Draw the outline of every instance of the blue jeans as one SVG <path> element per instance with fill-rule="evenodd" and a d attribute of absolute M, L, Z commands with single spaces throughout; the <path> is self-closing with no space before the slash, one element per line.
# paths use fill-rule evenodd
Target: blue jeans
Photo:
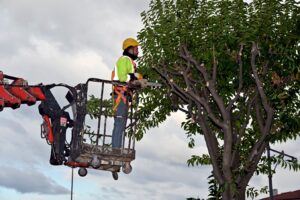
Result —
<path fill-rule="evenodd" d="M 127 119 L 128 110 L 128 106 L 124 103 L 122 99 L 121 100 L 116 110 L 116 115 L 114 119 L 114 126 L 112 136 L 112 147 L 115 148 L 121 148 L 122 144 L 123 132 L 125 131 Z M 116 101 L 116 98 L 115 99 Z"/>

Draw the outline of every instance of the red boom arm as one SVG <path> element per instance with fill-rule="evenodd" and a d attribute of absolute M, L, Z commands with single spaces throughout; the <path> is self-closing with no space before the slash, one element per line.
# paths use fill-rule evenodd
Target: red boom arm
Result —
<path fill-rule="evenodd" d="M 4 107 L 10 107 L 13 109 L 19 108 L 21 104 L 33 105 L 38 101 L 43 101 L 45 100 L 45 96 L 39 86 L 29 86 L 27 81 L 24 80 L 24 79 L 6 75 L 1 71 L 0 72 L 0 111 L 2 111 Z M 11 83 L 8 81 L 12 81 Z"/>

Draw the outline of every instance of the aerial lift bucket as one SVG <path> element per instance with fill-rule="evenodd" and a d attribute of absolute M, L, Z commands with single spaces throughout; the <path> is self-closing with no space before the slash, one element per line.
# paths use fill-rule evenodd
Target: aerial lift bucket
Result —
<path fill-rule="evenodd" d="M 122 83 L 94 78 L 90 78 L 79 91 L 83 94 L 77 96 L 83 96 L 83 102 L 77 101 L 76 106 L 77 113 L 75 116 L 83 116 L 82 124 L 93 124 L 90 128 L 91 131 L 87 131 L 85 127 L 80 127 L 77 131 L 73 131 L 77 127 L 76 122 L 73 130 L 71 146 L 71 153 L 67 163 L 64 164 L 71 167 L 80 167 L 78 172 L 80 176 L 85 176 L 87 173 L 87 168 L 91 168 L 95 169 L 108 171 L 112 172 L 113 177 L 116 181 L 118 178 L 118 173 L 121 169 L 126 174 L 130 173 L 132 169 L 130 164 L 135 158 L 135 139 L 134 134 L 135 130 L 136 118 L 135 111 L 137 110 L 138 104 L 136 103 L 129 106 L 127 123 L 122 138 L 122 144 L 120 148 L 112 148 L 111 144 L 112 136 L 112 131 L 115 115 L 112 111 L 111 98 L 112 100 L 110 93 L 112 86 L 117 86 L 122 85 Z M 90 95 L 88 93 L 88 89 L 91 89 L 89 83 L 93 83 L 94 88 L 100 89 L 100 95 L 98 108 L 94 118 L 84 118 L 88 115 L 86 110 L 87 100 Z M 135 95 L 134 102 L 137 102 L 137 95 Z"/>

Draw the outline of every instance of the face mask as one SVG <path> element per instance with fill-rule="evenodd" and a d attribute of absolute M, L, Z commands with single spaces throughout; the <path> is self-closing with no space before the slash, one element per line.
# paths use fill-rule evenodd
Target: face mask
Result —
<path fill-rule="evenodd" d="M 132 59 L 135 60 L 138 58 L 138 55 L 135 55 L 129 52 L 129 50 L 130 46 L 129 48 L 125 49 L 123 53 L 123 55 L 128 56 Z"/>

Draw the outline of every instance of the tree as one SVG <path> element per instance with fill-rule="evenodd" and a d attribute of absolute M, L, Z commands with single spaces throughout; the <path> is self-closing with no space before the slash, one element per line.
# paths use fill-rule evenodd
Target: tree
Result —
<path fill-rule="evenodd" d="M 223 199 L 245 199 L 246 189 L 251 178 L 255 172 L 265 172 L 267 160 L 263 158 L 263 154 L 269 143 L 284 142 L 290 139 L 296 139 L 300 134 L 300 119 L 299 115 L 300 97 L 299 91 L 300 87 L 300 58 L 299 54 L 300 46 L 300 12 L 299 3 L 294 0 L 277 1 L 267 0 L 255 0 L 250 3 L 246 3 L 241 0 L 152 0 L 149 6 L 149 10 L 141 14 L 144 27 L 139 33 L 138 37 L 143 51 L 143 56 L 139 62 L 143 73 L 147 74 L 150 80 L 163 82 L 165 87 L 160 90 L 145 90 L 141 95 L 142 104 L 139 115 L 140 121 L 138 125 L 140 139 L 146 130 L 163 122 L 170 113 L 179 110 L 186 113 L 186 120 L 181 124 L 190 139 L 189 146 L 193 147 L 195 143 L 194 137 L 198 134 L 203 135 L 206 143 L 209 155 L 195 155 L 188 161 L 190 165 L 203 164 L 212 164 L 213 174 Z M 300 166 L 294 161 L 290 166 L 297 170 Z"/>

